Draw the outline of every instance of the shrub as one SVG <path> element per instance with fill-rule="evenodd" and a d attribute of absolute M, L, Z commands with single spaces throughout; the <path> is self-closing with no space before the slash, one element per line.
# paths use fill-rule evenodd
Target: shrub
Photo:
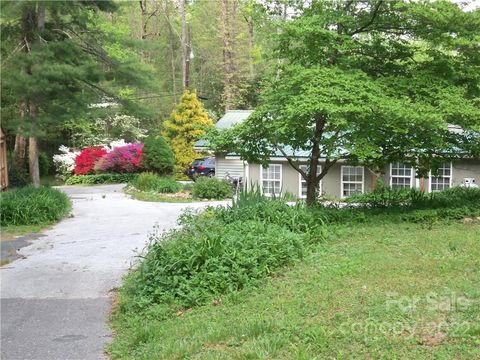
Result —
<path fill-rule="evenodd" d="M 83 184 L 88 185 L 98 184 L 117 183 L 127 183 L 134 180 L 138 175 L 129 173 L 121 174 L 107 173 L 103 174 L 81 175 L 69 177 L 64 184 L 69 185 Z"/>
<path fill-rule="evenodd" d="M 301 235 L 292 232 L 280 226 L 254 221 L 241 221 L 225 224 L 212 217 L 202 215 L 185 225 L 182 230 L 173 231 L 163 236 L 154 236 L 145 259 L 127 282 L 132 294 L 143 299 L 143 303 L 175 303 L 187 307 L 206 303 L 223 294 L 238 290 L 251 284 L 281 267 L 292 263 L 304 255 L 304 247 Z"/>
<path fill-rule="evenodd" d="M 52 173 L 53 163 L 50 157 L 44 152 L 40 152 L 38 157 L 39 163 L 39 168 L 40 176 L 46 176 L 51 174 Z"/>
<path fill-rule="evenodd" d="M 192 193 L 193 197 L 197 198 L 206 199 L 218 199 L 218 200 L 227 198 L 232 197 L 233 193 L 233 189 L 231 184 L 226 181 L 215 178 L 205 177 L 201 177 L 196 180 L 193 186 Z"/>
<path fill-rule="evenodd" d="M 75 161 L 76 157 L 80 154 L 80 152 L 71 150 L 67 147 L 62 144 L 59 148 L 60 154 L 53 155 L 53 162 L 55 166 L 57 174 L 64 181 L 69 178 L 73 174 L 75 167 Z"/>
<path fill-rule="evenodd" d="M 10 187 L 23 187 L 29 184 L 30 184 L 31 180 L 28 172 L 25 168 L 19 167 L 12 163 L 8 170 L 8 174 L 9 184 Z"/>
<path fill-rule="evenodd" d="M 102 147 L 87 147 L 78 154 L 75 159 L 75 166 L 74 171 L 75 175 L 84 175 L 93 172 L 94 166 L 97 161 L 102 157 L 107 154 L 107 150 Z"/>
<path fill-rule="evenodd" d="M 176 181 L 172 178 L 166 177 L 161 177 L 154 173 L 150 172 L 146 172 L 140 174 L 132 183 L 133 186 L 139 190 L 144 191 L 153 191 L 161 193 L 177 193 L 182 189 L 182 185 Z"/>
<path fill-rule="evenodd" d="M 55 189 L 47 187 L 36 188 L 32 187 L 26 187 L 4 192 L 0 198 L 1 226 L 18 225 L 44 225 L 52 223 L 61 219 L 66 216 L 70 208 L 70 203 L 68 197 L 63 193 Z"/>
<path fill-rule="evenodd" d="M 161 175 L 171 175 L 173 172 L 175 163 L 174 160 L 174 156 L 172 150 L 165 140 L 161 137 L 150 135 L 144 142 L 142 161 L 142 165 L 148 170 L 150 170 L 160 174 Z"/>
<path fill-rule="evenodd" d="M 137 143 L 131 144 L 114 148 L 100 159 L 95 166 L 95 171 L 100 172 L 105 172 L 128 173 L 139 172 L 142 168 L 140 162 L 142 155 L 143 144 Z"/>

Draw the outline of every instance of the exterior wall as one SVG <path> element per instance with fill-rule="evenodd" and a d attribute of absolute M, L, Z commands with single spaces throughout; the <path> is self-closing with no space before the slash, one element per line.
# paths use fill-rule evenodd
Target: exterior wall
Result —
<path fill-rule="evenodd" d="M 219 176 L 222 172 L 225 174 L 227 170 L 233 177 L 236 168 L 240 169 L 241 173 L 247 175 L 245 176 L 247 186 L 260 184 L 261 178 L 261 165 L 257 164 L 246 164 L 244 169 L 244 162 L 241 160 L 237 160 L 221 158 L 217 157 L 217 166 L 221 166 L 222 170 L 217 169 L 216 174 L 217 178 L 225 175 Z M 480 160 L 463 160 L 452 163 L 452 186 L 459 186 L 465 177 L 472 177 L 476 179 L 477 184 L 480 184 Z M 332 166 L 327 174 L 321 181 L 321 193 L 330 196 L 341 198 L 341 168 L 344 163 L 339 162 Z M 271 164 L 282 164 L 282 193 L 288 192 L 300 197 L 300 177 L 298 172 L 285 161 L 271 160 Z M 375 184 L 376 175 L 364 166 L 364 192 L 372 191 Z M 416 179 L 413 172 L 412 187 L 420 187 L 423 182 L 425 192 L 429 190 L 429 179 Z M 390 165 L 387 165 L 380 177 L 383 181 L 385 185 L 390 186 Z M 323 169 L 324 164 L 320 163 Z"/>
<path fill-rule="evenodd" d="M 224 155 L 217 154 L 215 157 L 215 178 L 224 179 L 228 173 L 231 177 L 240 177 L 244 178 L 244 161 L 237 159 L 226 159 Z"/>
<path fill-rule="evenodd" d="M 467 160 L 453 161 L 452 164 L 452 186 L 458 186 L 462 184 L 464 178 L 475 178 L 477 184 L 480 184 L 480 160 L 473 160 L 465 159 Z M 421 184 L 423 183 L 423 189 L 428 192 L 430 188 L 429 177 L 422 179 L 418 179 L 414 177 L 413 180 L 413 188 L 421 188 Z M 388 165 L 384 168 L 384 173 L 381 177 L 385 185 L 390 185 L 390 166 Z"/>
<path fill-rule="evenodd" d="M 337 163 L 330 168 L 328 173 L 322 180 L 320 186 L 321 193 L 327 195 L 339 198 L 341 197 L 341 163 Z M 270 161 L 271 164 L 282 164 L 282 193 L 288 192 L 300 197 L 300 177 L 298 172 L 285 161 Z M 248 184 L 260 184 L 261 178 L 261 165 L 257 164 L 248 164 L 249 169 L 248 171 L 249 175 Z M 372 190 L 372 174 L 365 166 L 364 171 L 364 191 L 366 192 Z M 323 169 L 324 163 L 320 163 Z"/>
<path fill-rule="evenodd" d="M 452 173 L 453 177 L 453 186 L 457 186 L 462 184 L 464 178 L 475 178 L 476 184 L 480 186 L 480 160 L 466 160 L 462 161 L 454 161 L 452 165 L 453 169 Z"/>

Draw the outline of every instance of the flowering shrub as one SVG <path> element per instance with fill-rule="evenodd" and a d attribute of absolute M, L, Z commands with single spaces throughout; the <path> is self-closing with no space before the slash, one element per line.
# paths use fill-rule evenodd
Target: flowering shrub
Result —
<path fill-rule="evenodd" d="M 84 175 L 92 172 L 94 168 L 95 163 L 102 157 L 107 154 L 107 150 L 105 148 L 96 146 L 98 147 L 88 147 L 82 150 L 79 155 L 75 159 L 75 167 L 74 171 L 75 175 Z"/>
<path fill-rule="evenodd" d="M 95 166 L 95 172 L 107 172 L 128 173 L 139 172 L 142 168 L 140 162 L 142 154 L 143 143 L 135 143 L 123 146 L 115 147 L 98 161 Z"/>
<path fill-rule="evenodd" d="M 72 175 L 75 168 L 75 158 L 81 153 L 78 151 L 71 150 L 67 146 L 61 145 L 59 148 L 60 154 L 53 155 L 53 161 L 55 165 L 57 173 L 60 178 L 65 181 L 67 179 Z"/>

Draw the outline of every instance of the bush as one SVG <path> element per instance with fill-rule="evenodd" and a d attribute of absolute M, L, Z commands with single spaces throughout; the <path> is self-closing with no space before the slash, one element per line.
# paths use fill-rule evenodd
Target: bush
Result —
<path fill-rule="evenodd" d="M 83 175 L 73 176 L 67 179 L 65 183 L 67 185 L 85 184 L 86 185 L 100 184 L 117 183 L 127 183 L 135 179 L 139 174 L 129 174 L 131 173 L 120 174 L 104 173 L 106 174 Z"/>
<path fill-rule="evenodd" d="M 143 155 L 141 161 L 145 169 L 155 172 L 161 175 L 171 175 L 173 172 L 175 163 L 173 154 L 172 150 L 163 137 L 158 137 L 151 135 L 144 141 Z"/>
<path fill-rule="evenodd" d="M 205 177 L 201 177 L 196 180 L 193 186 L 192 193 L 193 198 L 208 199 L 215 199 L 219 200 L 232 197 L 233 193 L 233 189 L 231 184 L 226 181 L 215 178 Z"/>
<path fill-rule="evenodd" d="M 70 202 L 67 196 L 63 193 L 55 189 L 47 187 L 36 188 L 32 187 L 26 187 L 4 192 L 0 198 L 1 226 L 18 225 L 46 225 L 59 220 L 66 216 L 70 208 Z"/>
<path fill-rule="evenodd" d="M 51 174 L 54 166 L 53 167 L 53 162 L 49 156 L 44 152 L 40 152 L 38 160 L 39 160 L 39 168 L 40 176 L 47 176 Z"/>
<path fill-rule="evenodd" d="M 283 266 L 293 263 L 305 253 L 301 235 L 292 232 L 280 226 L 254 221 L 238 221 L 226 224 L 214 218 L 202 215 L 185 225 L 182 230 L 173 231 L 163 236 L 154 236 L 145 259 L 127 282 L 133 295 L 142 299 L 138 303 L 175 303 L 187 307 L 206 303 L 224 294 L 242 289 Z"/>
<path fill-rule="evenodd" d="M 23 187 L 29 184 L 30 184 L 31 180 L 28 172 L 25 168 L 19 167 L 12 163 L 8 171 L 9 186 L 12 187 Z"/>
<path fill-rule="evenodd" d="M 75 161 L 76 157 L 81 153 L 76 151 L 75 151 L 63 145 L 59 147 L 60 154 L 53 155 L 53 162 L 55 166 L 58 177 L 65 181 L 71 176 L 72 176 L 75 168 Z"/>
<path fill-rule="evenodd" d="M 77 175 L 84 175 L 93 172 L 95 163 L 102 157 L 107 154 L 107 150 L 102 147 L 87 147 L 78 154 L 75 159 L 75 163 L 74 174 Z"/>
<path fill-rule="evenodd" d="M 154 173 L 150 172 L 146 172 L 140 174 L 132 183 L 133 186 L 139 190 L 144 191 L 152 191 L 162 193 L 177 193 L 182 189 L 182 185 L 176 181 L 172 178 L 166 177 L 161 177 Z"/>
<path fill-rule="evenodd" d="M 95 165 L 95 171 L 100 172 L 132 173 L 139 172 L 142 168 L 140 162 L 142 155 L 143 144 L 139 143 L 116 147 L 114 148 L 100 159 L 98 161 Z"/>

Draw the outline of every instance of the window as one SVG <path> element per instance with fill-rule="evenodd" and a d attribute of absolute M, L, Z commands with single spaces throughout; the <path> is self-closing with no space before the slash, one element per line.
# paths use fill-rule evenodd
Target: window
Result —
<path fill-rule="evenodd" d="M 307 194 L 307 183 L 300 173 L 299 174 L 299 197 L 302 198 L 306 198 Z M 308 166 L 306 165 L 300 165 L 301 170 L 302 170 L 306 172 L 308 171 Z M 318 185 L 317 192 L 319 197 L 320 195 L 321 184 L 321 180 Z M 318 175 L 322 172 L 320 164 L 317 167 L 317 175 Z"/>
<path fill-rule="evenodd" d="M 440 165 L 435 176 L 432 176 L 432 174 L 430 171 L 429 178 L 430 190 L 431 192 L 440 191 L 451 187 L 452 175 L 452 163 L 444 163 Z"/>
<path fill-rule="evenodd" d="M 393 188 L 410 188 L 413 186 L 412 181 L 413 177 L 413 173 L 412 168 L 400 162 L 390 163 L 390 186 Z"/>
<path fill-rule="evenodd" d="M 363 166 L 341 166 L 341 197 L 347 197 L 353 194 L 358 193 L 363 193 L 364 185 L 364 180 L 363 182 L 364 174 L 364 170 Z"/>
<path fill-rule="evenodd" d="M 261 166 L 261 176 L 262 190 L 263 194 L 269 196 L 276 195 L 280 195 L 281 191 L 282 169 L 282 165 L 278 164 L 272 164 L 267 167 Z"/>

